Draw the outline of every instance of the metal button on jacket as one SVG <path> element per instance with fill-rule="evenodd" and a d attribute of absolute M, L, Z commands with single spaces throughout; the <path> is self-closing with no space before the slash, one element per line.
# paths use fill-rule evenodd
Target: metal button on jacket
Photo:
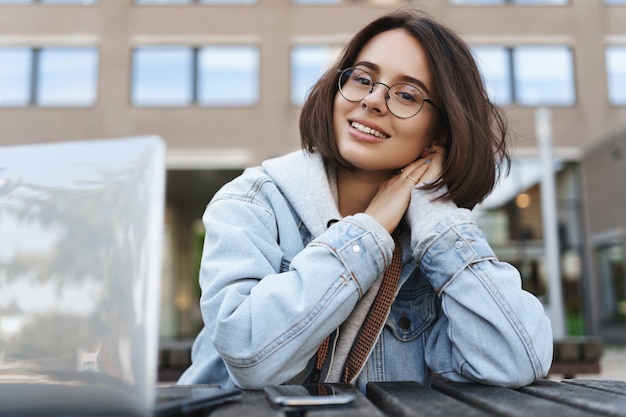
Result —
<path fill-rule="evenodd" d="M 407 317 L 401 317 L 398 321 L 398 323 L 401 329 L 405 331 L 411 328 L 411 320 Z"/>

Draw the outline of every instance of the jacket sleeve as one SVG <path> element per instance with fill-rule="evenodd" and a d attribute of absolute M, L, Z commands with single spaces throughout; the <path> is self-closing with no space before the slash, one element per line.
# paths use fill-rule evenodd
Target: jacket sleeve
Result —
<path fill-rule="evenodd" d="M 201 264 L 200 281 L 202 290 L 201 307 L 207 335 L 217 350 L 235 384 L 241 388 L 258 389 L 269 384 L 279 384 L 290 380 L 304 371 L 322 340 L 345 320 L 358 300 L 390 262 L 394 242 L 384 229 L 370 217 L 362 214 L 343 219 L 304 247 L 296 220 L 292 222 L 291 213 L 282 196 L 270 186 L 257 187 L 258 194 L 244 197 L 220 196 L 210 203 L 203 217 L 206 235 Z"/>
<path fill-rule="evenodd" d="M 436 373 L 450 380 L 460 382 L 477 382 L 485 384 L 513 387 L 524 386 L 547 375 L 552 359 L 552 337 L 551 324 L 537 298 L 521 288 L 521 279 L 517 269 L 497 259 L 485 237 L 476 224 L 470 211 L 458 208 L 453 202 L 431 201 L 432 192 L 414 189 L 407 217 L 410 223 L 413 253 L 421 273 L 428 279 L 440 298 L 443 314 L 435 324 L 427 341 L 426 360 L 429 367 Z"/>

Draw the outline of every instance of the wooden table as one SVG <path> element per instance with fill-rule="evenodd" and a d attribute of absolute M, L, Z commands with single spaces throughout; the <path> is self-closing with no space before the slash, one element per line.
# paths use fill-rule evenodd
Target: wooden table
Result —
<path fill-rule="evenodd" d="M 444 416 L 448 417 L 503 416 L 519 417 L 540 416 L 555 417 L 626 416 L 626 381 L 573 379 L 559 382 L 550 380 L 541 380 L 532 385 L 519 389 L 512 389 L 471 384 L 461 384 L 438 380 L 434 382 L 430 389 L 413 382 L 399 382 L 369 383 L 366 395 L 361 394 L 355 387 L 344 384 L 333 384 L 337 389 L 353 393 L 356 397 L 354 404 L 348 408 L 328 409 L 308 411 L 301 413 L 286 412 L 271 405 L 262 391 L 244 391 L 239 399 L 217 406 L 206 415 L 213 417 L 297 417 L 415 417 L 424 416 L 431 417 Z"/>

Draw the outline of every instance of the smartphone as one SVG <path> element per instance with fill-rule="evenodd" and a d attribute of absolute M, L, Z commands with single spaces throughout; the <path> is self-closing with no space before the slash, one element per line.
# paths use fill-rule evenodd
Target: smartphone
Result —
<path fill-rule="evenodd" d="M 329 407 L 338 407 L 350 405 L 355 399 L 354 395 L 340 390 L 328 384 L 307 384 L 305 385 L 274 385 L 265 387 L 264 390 L 270 402 L 282 408 L 299 409 L 307 409 Z"/>

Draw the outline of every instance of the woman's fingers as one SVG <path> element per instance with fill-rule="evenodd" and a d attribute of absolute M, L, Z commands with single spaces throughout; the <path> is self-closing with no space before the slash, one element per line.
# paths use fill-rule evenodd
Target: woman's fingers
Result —
<path fill-rule="evenodd" d="M 414 186 L 422 182 L 424 182 L 423 178 L 426 173 L 429 169 L 431 160 L 424 159 L 420 159 L 405 168 L 402 173 L 404 177 L 403 182 L 406 181 L 411 182 L 413 187 Z"/>
<path fill-rule="evenodd" d="M 445 159 L 445 148 L 434 145 L 429 152 L 425 152 L 425 156 L 418 159 L 405 167 L 402 172 L 383 183 L 365 211 L 365 213 L 370 215 L 380 223 L 391 233 L 398 225 L 405 213 L 410 201 L 411 189 L 418 184 L 436 180 L 441 176 Z"/>
<path fill-rule="evenodd" d="M 436 181 L 441 175 L 443 171 L 443 165 L 445 161 L 446 151 L 443 147 L 433 145 L 429 153 L 410 164 L 403 170 L 404 178 L 416 185 L 420 183 L 426 183 Z"/>

